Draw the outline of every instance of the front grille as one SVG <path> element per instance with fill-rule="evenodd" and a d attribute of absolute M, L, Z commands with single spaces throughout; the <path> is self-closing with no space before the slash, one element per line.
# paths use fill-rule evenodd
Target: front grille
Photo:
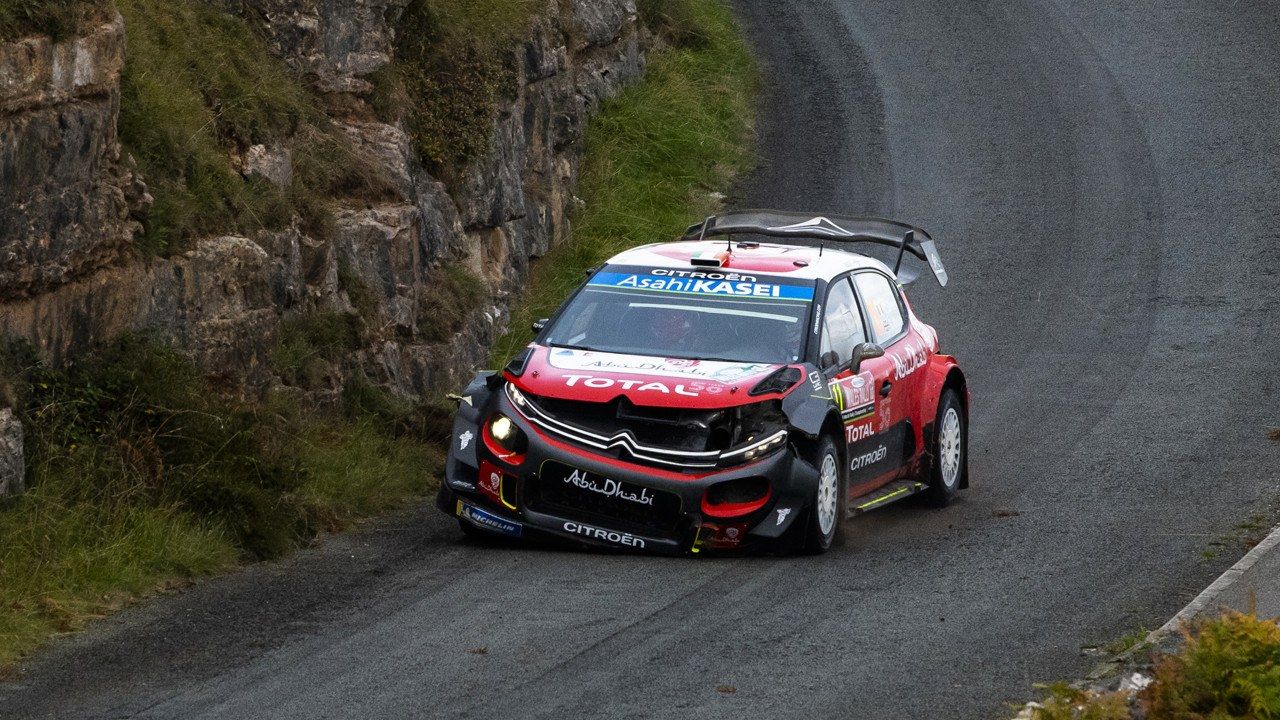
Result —
<path fill-rule="evenodd" d="M 624 430 L 632 435 L 638 443 L 649 446 L 658 446 L 672 450 L 697 452 L 721 450 L 727 447 L 731 431 L 729 414 L 722 410 L 691 410 L 675 408 L 636 406 L 623 396 L 607 403 L 589 402 L 538 397 L 537 404 L 554 418 L 566 420 L 576 426 L 606 437 L 612 436 Z"/>
<path fill-rule="evenodd" d="M 537 475 L 526 482 L 526 503 L 531 509 L 593 524 L 597 524 L 605 528 L 645 534 L 668 536 L 675 532 L 680 518 L 681 498 L 675 493 L 641 486 L 633 483 L 621 482 L 576 469 L 554 461 L 546 461 Z M 566 481 L 575 474 L 580 481 L 598 488 L 611 489 L 620 485 L 624 492 L 652 498 L 652 504 L 644 504 L 586 489 Z"/>

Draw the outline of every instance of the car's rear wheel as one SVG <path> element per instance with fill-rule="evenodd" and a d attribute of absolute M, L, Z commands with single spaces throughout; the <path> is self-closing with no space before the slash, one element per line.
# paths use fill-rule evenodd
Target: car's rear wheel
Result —
<path fill-rule="evenodd" d="M 806 534 L 805 551 L 814 554 L 824 553 L 832 546 L 842 523 L 845 488 L 843 465 L 834 443 L 829 437 L 823 437 L 818 444 L 814 458 L 819 475 L 812 502 Z"/>
<path fill-rule="evenodd" d="M 967 460 L 967 419 L 957 393 L 952 389 L 947 389 L 940 398 L 932 440 L 933 461 L 930 465 L 929 487 L 923 498 L 929 503 L 937 507 L 944 507 L 954 498 L 962 482 Z"/>

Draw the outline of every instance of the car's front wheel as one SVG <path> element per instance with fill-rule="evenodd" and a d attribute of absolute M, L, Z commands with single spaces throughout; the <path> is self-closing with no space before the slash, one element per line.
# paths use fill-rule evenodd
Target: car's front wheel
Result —
<path fill-rule="evenodd" d="M 834 442 L 828 437 L 823 437 L 818 444 L 814 459 L 819 473 L 807 528 L 805 550 L 813 554 L 822 554 L 831 548 L 842 522 L 845 487 L 843 467 Z"/>

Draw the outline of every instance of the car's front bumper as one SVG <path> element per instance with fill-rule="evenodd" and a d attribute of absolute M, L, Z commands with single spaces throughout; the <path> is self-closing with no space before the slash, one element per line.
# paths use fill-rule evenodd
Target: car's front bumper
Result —
<path fill-rule="evenodd" d="M 487 447 L 480 424 L 493 412 L 481 413 L 474 423 L 461 415 L 457 418 L 438 505 L 441 510 L 483 529 L 508 536 L 547 535 L 593 545 L 666 554 L 698 553 L 709 550 L 744 550 L 790 538 L 789 529 L 806 518 L 817 481 L 817 469 L 798 457 L 789 445 L 755 462 L 697 475 L 687 475 L 629 463 L 573 445 L 541 432 L 521 416 L 501 395 L 494 409 L 508 415 L 526 434 L 529 447 L 518 465 L 504 462 Z M 540 501 L 544 467 L 549 461 L 658 493 L 669 493 L 678 498 L 678 504 L 655 525 L 646 525 L 561 506 L 548 506 Z M 723 509 L 704 512 L 703 496 L 713 484 L 746 478 L 764 478 L 770 487 L 768 500 L 748 512 L 726 516 Z M 480 468 L 491 474 L 495 468 L 501 474 L 500 487 L 481 488 Z"/>

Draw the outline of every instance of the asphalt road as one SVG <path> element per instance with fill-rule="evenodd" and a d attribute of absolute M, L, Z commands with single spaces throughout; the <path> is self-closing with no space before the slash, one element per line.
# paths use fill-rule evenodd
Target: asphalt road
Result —
<path fill-rule="evenodd" d="M 969 370 L 973 392 L 973 488 L 947 511 L 896 506 L 858 520 L 844 546 L 821 558 L 674 560 L 462 544 L 451 522 L 426 510 L 339 538 L 281 565 L 262 565 L 129 611 L 55 645 L 27 666 L 21 683 L 0 688 L 0 716 L 189 718 L 476 717 L 992 718 L 1030 693 L 1031 682 L 1078 676 L 1093 663 L 1080 648 L 1161 623 L 1242 552 L 1240 548 L 1206 561 L 1201 552 L 1276 497 L 1280 444 L 1267 440 L 1267 427 L 1280 424 L 1276 358 L 1280 353 L 1280 14 L 1272 0 L 808 0 L 742 0 L 740 6 L 770 83 L 759 128 L 766 165 L 749 181 L 742 204 L 879 213 L 908 219 L 934 231 L 954 281 L 944 292 L 920 283 L 914 302 Z"/>

